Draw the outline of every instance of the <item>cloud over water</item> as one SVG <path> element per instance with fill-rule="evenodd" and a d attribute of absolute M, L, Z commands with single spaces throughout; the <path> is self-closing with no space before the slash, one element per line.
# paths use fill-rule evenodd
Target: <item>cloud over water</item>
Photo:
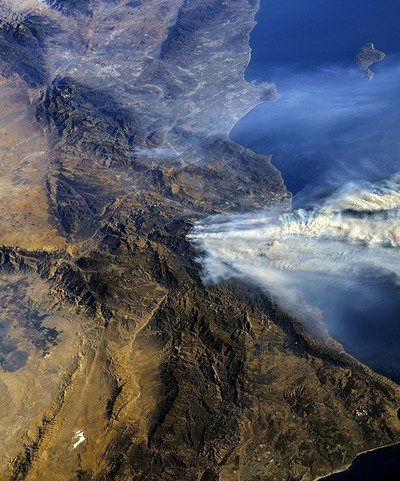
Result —
<path fill-rule="evenodd" d="M 272 154 L 272 160 L 281 172 L 288 189 L 294 194 L 291 212 L 282 213 L 282 208 L 235 215 L 210 217 L 199 222 L 190 233 L 190 238 L 198 250 L 203 269 L 204 282 L 214 283 L 233 277 L 261 286 L 288 312 L 303 320 L 311 329 L 316 319 L 311 318 L 309 305 L 319 309 L 331 335 L 341 342 L 350 353 L 370 366 L 400 382 L 400 365 L 398 361 L 400 294 L 400 139 L 398 132 L 400 121 L 400 60 L 398 55 L 390 55 L 375 69 L 376 75 L 371 82 L 364 78 L 354 65 L 325 65 L 313 70 L 303 71 L 288 66 L 272 72 L 282 96 L 276 102 L 262 103 L 240 121 L 229 134 L 231 138 L 246 147 L 265 154 Z"/>
<path fill-rule="evenodd" d="M 400 275 L 400 173 L 388 179 L 374 183 L 349 183 L 314 208 L 295 210 L 289 213 L 280 213 L 265 211 L 242 215 L 214 216 L 199 222 L 190 234 L 190 238 L 202 253 L 201 258 L 204 268 L 204 281 L 213 283 L 231 277 L 238 277 L 258 283 L 287 308 L 293 307 L 305 290 L 332 283 L 362 283 L 367 277 L 388 276 L 397 281 Z"/>

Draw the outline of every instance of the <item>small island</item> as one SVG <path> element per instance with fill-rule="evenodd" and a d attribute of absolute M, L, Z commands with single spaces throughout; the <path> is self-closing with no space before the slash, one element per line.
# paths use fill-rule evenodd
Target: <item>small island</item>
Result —
<path fill-rule="evenodd" d="M 375 48 L 373 43 L 366 43 L 361 49 L 357 55 L 356 62 L 365 77 L 367 77 L 370 81 L 374 77 L 374 73 L 371 71 L 370 67 L 374 64 L 383 60 L 387 56 L 383 52 L 376 49 Z"/>

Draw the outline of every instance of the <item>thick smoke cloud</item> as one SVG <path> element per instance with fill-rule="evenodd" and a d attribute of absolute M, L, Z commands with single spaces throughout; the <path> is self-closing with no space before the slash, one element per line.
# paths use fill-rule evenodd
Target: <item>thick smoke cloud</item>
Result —
<path fill-rule="evenodd" d="M 238 277 L 259 284 L 288 311 L 298 316 L 308 304 L 320 308 L 332 334 L 343 341 L 352 353 L 370 365 L 399 380 L 398 354 L 400 297 L 400 176 L 400 62 L 395 58 L 388 59 L 376 68 L 376 77 L 370 82 L 362 77 L 357 69 L 332 67 L 312 73 L 285 72 L 279 75 L 282 80 L 278 86 L 282 96 L 278 101 L 261 105 L 236 126 L 231 135 L 237 141 L 261 152 L 273 154 L 273 158 L 294 196 L 293 210 L 288 213 L 261 211 L 243 215 L 211 217 L 197 224 L 189 236 L 198 249 L 206 282 L 217 282 L 230 277 Z"/>
<path fill-rule="evenodd" d="M 307 304 L 320 308 L 332 335 L 342 340 L 355 356 L 372 366 L 399 381 L 398 348 L 400 325 L 398 321 L 400 293 L 400 175 L 396 175 L 387 180 L 376 183 L 354 183 L 348 184 L 318 206 L 310 209 L 299 209 L 283 214 L 266 211 L 243 215 L 211 217 L 197 224 L 189 236 L 199 249 L 205 282 L 215 283 L 230 277 L 235 277 L 261 285 L 286 311 L 307 320 L 309 329 L 314 329 Z"/>
<path fill-rule="evenodd" d="M 297 296 L 305 284 L 314 280 L 341 279 L 345 282 L 356 281 L 361 278 L 383 275 L 398 279 L 400 275 L 400 175 L 396 175 L 387 180 L 376 183 L 348 184 L 319 206 L 311 209 L 299 209 L 282 215 L 266 211 L 243 215 L 211 217 L 196 225 L 189 238 L 206 254 L 203 259 L 205 281 L 217 282 L 228 276 L 248 277 L 258 282 L 274 295 L 287 307 L 291 305 L 296 306 Z"/>

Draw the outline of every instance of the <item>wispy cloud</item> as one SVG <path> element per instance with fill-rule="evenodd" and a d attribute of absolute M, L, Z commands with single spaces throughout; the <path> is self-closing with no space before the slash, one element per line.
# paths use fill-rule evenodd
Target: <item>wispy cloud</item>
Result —
<path fill-rule="evenodd" d="M 357 68 L 328 67 L 316 71 L 303 73 L 289 70 L 282 71 L 278 85 L 282 97 L 276 102 L 262 104 L 245 117 L 232 131 L 233 138 L 251 148 L 273 155 L 273 162 L 278 165 L 291 191 L 296 194 L 295 205 L 303 204 L 331 192 L 350 180 L 366 180 L 375 181 L 388 176 L 399 170 L 400 137 L 396 126 L 400 124 L 400 63 L 398 58 L 389 56 L 380 64 L 374 79 L 370 82 L 361 76 Z"/>
<path fill-rule="evenodd" d="M 232 133 L 234 139 L 253 149 L 272 154 L 288 185 L 295 193 L 292 211 L 285 214 L 268 210 L 243 215 L 215 216 L 199 222 L 190 233 L 190 239 L 199 248 L 199 260 L 203 263 L 204 282 L 215 283 L 234 276 L 263 287 L 287 311 L 310 323 L 308 304 L 321 309 L 330 331 L 347 340 L 353 353 L 372 365 L 397 370 L 398 331 L 397 326 L 400 292 L 400 140 L 397 127 L 400 123 L 400 62 L 395 58 L 387 58 L 371 83 L 362 77 L 356 68 L 345 69 L 335 66 L 314 72 L 302 73 L 287 70 L 280 75 L 282 82 L 278 86 L 282 96 L 277 102 L 264 104 L 258 107 L 236 126 Z M 374 339 L 381 338 L 381 344 L 364 337 L 364 344 L 358 341 L 369 328 L 374 334 Z"/>

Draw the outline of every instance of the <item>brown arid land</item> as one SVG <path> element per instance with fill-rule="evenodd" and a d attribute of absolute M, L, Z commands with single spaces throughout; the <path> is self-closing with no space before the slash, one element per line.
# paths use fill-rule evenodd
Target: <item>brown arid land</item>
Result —
<path fill-rule="evenodd" d="M 114 0 L 1 1 L 0 18 L 0 100 L 0 196 L 0 301 L 3 309 L 0 319 L 0 480 L 189 481 L 309 481 L 347 466 L 357 453 L 400 441 L 399 405 L 400 388 L 353 359 L 326 332 L 320 315 L 309 307 L 296 318 L 286 315 L 258 288 L 235 280 L 208 287 L 202 283 L 198 254 L 185 236 L 195 221 L 210 214 L 245 212 L 260 208 L 290 209 L 290 196 L 270 158 L 246 149 L 228 139 L 232 126 L 258 103 L 276 95 L 274 85 L 246 83 L 243 74 L 250 57 L 249 36 L 258 7 L 258 0 Z"/>

